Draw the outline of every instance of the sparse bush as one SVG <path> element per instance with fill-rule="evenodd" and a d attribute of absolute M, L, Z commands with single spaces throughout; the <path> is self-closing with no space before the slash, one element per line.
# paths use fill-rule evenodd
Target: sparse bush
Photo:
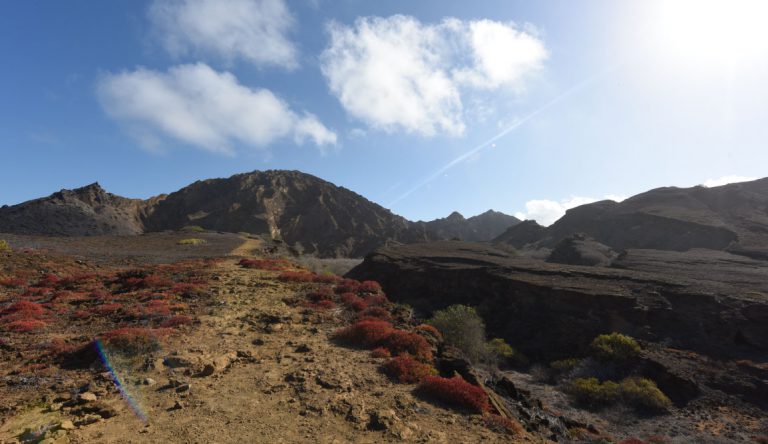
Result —
<path fill-rule="evenodd" d="M 203 239 L 197 238 L 188 238 L 186 239 L 182 239 L 178 241 L 177 242 L 178 245 L 187 246 L 187 245 L 191 246 L 195 246 L 204 244 L 207 242 Z"/>
<path fill-rule="evenodd" d="M 12 304 L 6 308 L 0 311 L 0 315 L 7 319 L 14 320 L 22 319 L 20 320 L 31 319 L 41 317 L 45 314 L 45 310 L 42 305 L 34 302 L 26 301 L 20 301 Z"/>
<path fill-rule="evenodd" d="M 3 278 L 5 279 L 0 279 L 0 286 L 6 287 L 9 288 L 18 288 L 22 287 L 26 285 L 26 281 L 22 279 L 18 278 Z"/>
<path fill-rule="evenodd" d="M 591 347 L 594 357 L 602 361 L 611 362 L 618 364 L 626 364 L 636 359 L 639 355 L 641 349 L 638 343 L 631 337 L 615 332 L 614 333 L 599 335 L 591 342 Z"/>
<path fill-rule="evenodd" d="M 198 233 L 205 232 L 205 230 L 203 227 L 196 225 L 189 225 L 182 227 L 180 231 L 189 232 L 193 232 Z"/>
<path fill-rule="evenodd" d="M 384 320 L 389 321 L 392 317 L 389 311 L 381 307 L 370 307 L 360 312 L 360 318 L 375 318 Z"/>
<path fill-rule="evenodd" d="M 379 283 L 371 280 L 367 280 L 362 282 L 359 287 L 359 291 L 362 293 L 369 293 L 376 294 L 381 293 L 382 289 Z"/>
<path fill-rule="evenodd" d="M 485 324 L 474 308 L 463 305 L 452 305 L 443 310 L 436 311 L 429 323 L 439 330 L 447 344 L 458 348 L 471 362 L 477 362 L 487 357 L 487 351 L 485 341 Z"/>
<path fill-rule="evenodd" d="M 278 276 L 278 280 L 285 282 L 314 282 L 315 276 L 313 273 L 305 271 L 285 271 Z"/>
<path fill-rule="evenodd" d="M 135 327 L 126 327 L 103 333 L 100 337 L 104 344 L 117 351 L 131 355 L 148 353 L 158 350 L 160 345 L 159 338 L 167 334 L 169 331 L 162 329 L 154 329 Z"/>
<path fill-rule="evenodd" d="M 427 334 L 432 337 L 439 342 L 443 340 L 442 335 L 439 330 L 432 325 L 426 324 L 420 324 L 413 329 L 417 332 L 423 332 Z"/>
<path fill-rule="evenodd" d="M 430 345 L 420 334 L 399 330 L 393 330 L 391 333 L 382 339 L 382 343 L 393 355 L 408 354 L 420 360 L 429 361 L 433 359 Z"/>
<path fill-rule="evenodd" d="M 30 319 L 28 320 L 18 320 L 7 323 L 4 328 L 9 331 L 20 333 L 24 333 L 42 330 L 47 326 L 47 322 L 37 319 Z"/>
<path fill-rule="evenodd" d="M 524 429 L 520 422 L 511 418 L 507 418 L 496 414 L 485 414 L 484 417 L 486 427 L 498 433 L 506 433 L 512 435 L 518 435 L 523 433 Z"/>
<path fill-rule="evenodd" d="M 191 324 L 193 321 L 191 317 L 184 315 L 176 315 L 168 318 L 164 320 L 160 323 L 160 328 L 174 328 L 183 325 Z"/>
<path fill-rule="evenodd" d="M 347 293 L 357 294 L 360 288 L 361 282 L 351 279 L 343 279 L 335 288 L 335 292 L 338 294 L 342 294 Z"/>
<path fill-rule="evenodd" d="M 360 297 L 353 293 L 343 293 L 340 297 L 341 302 L 346 306 L 351 309 L 355 311 L 362 311 L 366 309 L 368 305 L 363 298 Z"/>
<path fill-rule="evenodd" d="M 377 358 L 389 358 L 391 357 L 391 353 L 387 348 L 383 347 L 377 347 L 372 350 L 371 355 L 372 357 Z"/>
<path fill-rule="evenodd" d="M 619 385 L 612 381 L 606 381 L 602 383 L 596 378 L 578 378 L 573 380 L 567 388 L 567 392 L 578 402 L 593 407 L 601 407 L 612 404 L 620 399 Z"/>
<path fill-rule="evenodd" d="M 457 375 L 452 378 L 444 378 L 437 376 L 426 376 L 417 389 L 419 394 L 427 398 L 442 402 L 453 407 L 470 410 L 480 413 L 488 411 L 490 407 L 487 395 L 484 390 L 467 382 L 461 376 Z"/>
<path fill-rule="evenodd" d="M 611 381 L 600 382 L 595 378 L 579 378 L 572 381 L 567 391 L 576 401 L 592 407 L 603 407 L 614 403 L 620 400 L 640 410 L 659 412 L 668 410 L 672 404 L 668 397 L 659 389 L 653 381 L 645 378 L 627 378 L 618 383 Z"/>
<path fill-rule="evenodd" d="M 657 386 L 652 380 L 645 378 L 628 378 L 621 381 L 620 386 L 620 391 L 625 402 L 641 410 L 646 410 L 656 412 L 666 411 L 673 405 L 670 400 Z"/>
<path fill-rule="evenodd" d="M 426 377 L 436 375 L 438 371 L 432 365 L 423 363 L 414 359 L 406 353 L 395 357 L 384 364 L 383 368 L 385 373 L 397 382 L 404 383 L 416 383 L 421 381 Z"/>
<path fill-rule="evenodd" d="M 394 327 L 388 322 L 380 320 L 367 319 L 358 322 L 348 327 L 339 330 L 333 335 L 336 339 L 347 344 L 368 347 L 377 346 L 394 331 Z"/>
<path fill-rule="evenodd" d="M 364 297 L 364 299 L 367 305 L 372 306 L 379 306 L 388 304 L 390 302 L 384 294 L 369 294 Z"/>
<path fill-rule="evenodd" d="M 244 268 L 265 270 L 272 271 L 281 271 L 287 268 L 290 268 L 291 266 L 290 262 L 284 259 L 252 259 L 242 258 L 238 264 Z"/>
<path fill-rule="evenodd" d="M 11 251 L 11 247 L 10 246 L 6 240 L 0 240 L 0 252 L 6 252 Z"/>

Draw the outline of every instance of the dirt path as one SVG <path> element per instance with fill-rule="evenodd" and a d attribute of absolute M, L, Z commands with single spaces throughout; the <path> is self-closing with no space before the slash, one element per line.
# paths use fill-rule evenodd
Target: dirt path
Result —
<path fill-rule="evenodd" d="M 479 415 L 462 415 L 422 401 L 412 395 L 413 386 L 393 383 L 378 371 L 381 361 L 370 357 L 369 352 L 336 347 L 328 339 L 336 327 L 333 313 L 321 322 L 316 313 L 304 314 L 301 309 L 288 306 L 282 301 L 294 295 L 296 288 L 270 278 L 270 272 L 241 269 L 231 259 L 219 264 L 213 283 L 214 302 L 199 324 L 170 339 L 144 370 L 129 371 L 129 366 L 114 365 L 124 381 L 125 391 L 135 399 L 140 414 L 135 414 L 105 374 L 88 388 L 116 410 L 117 416 L 80 427 L 45 443 L 157 443 L 174 442 L 199 443 L 267 442 L 272 443 L 313 442 L 323 443 L 428 442 L 472 443 L 481 442 L 521 442 L 487 429 Z M 259 244 L 248 240 L 232 253 L 249 252 Z M 146 415 L 146 424 L 139 416 Z"/>
<path fill-rule="evenodd" d="M 245 237 L 243 243 L 229 253 L 229 256 L 252 256 L 256 251 L 262 247 L 262 243 L 260 240 L 249 237 Z"/>

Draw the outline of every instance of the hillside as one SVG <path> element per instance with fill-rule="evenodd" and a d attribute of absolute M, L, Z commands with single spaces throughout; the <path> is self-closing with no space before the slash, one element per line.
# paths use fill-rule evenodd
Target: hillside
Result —
<path fill-rule="evenodd" d="M 13 206 L 3 206 L 0 210 L 0 232 L 20 234 L 38 234 L 68 236 L 101 235 L 107 234 L 126 235 L 138 234 L 143 231 L 142 219 L 157 198 L 145 201 L 121 197 L 107 192 L 96 182 L 87 186 L 72 190 L 62 190 L 47 197 L 26 202 Z"/>
<path fill-rule="evenodd" d="M 457 212 L 451 213 L 448 217 L 426 222 L 420 221 L 416 223 L 424 226 L 426 230 L 434 234 L 437 239 L 451 239 L 456 238 L 467 241 L 488 241 L 495 238 L 505 232 L 504 231 L 521 222 L 515 217 L 491 210 L 479 215 L 467 218 Z"/>
<path fill-rule="evenodd" d="M 376 248 L 390 242 L 408 243 L 455 237 L 472 240 L 490 240 L 518 221 L 515 217 L 492 211 L 466 219 L 457 213 L 447 218 L 429 222 L 411 222 L 351 191 L 311 175 L 296 171 L 270 170 L 240 174 L 225 178 L 199 181 L 170 194 L 158 196 L 147 200 L 129 199 L 108 193 L 96 184 L 73 190 L 62 190 L 47 197 L 0 209 L 0 232 L 14 234 L 60 236 L 131 235 L 169 230 L 178 230 L 187 226 L 198 226 L 208 230 L 265 234 L 296 246 L 304 252 L 326 257 L 361 257 Z"/>
<path fill-rule="evenodd" d="M 668 187 L 655 189 L 632 197 L 619 203 L 607 200 L 581 206 L 568 210 L 564 216 L 548 228 L 540 229 L 518 226 L 512 227 L 494 241 L 520 247 L 527 244 L 537 247 L 551 248 L 564 238 L 577 233 L 584 233 L 597 241 L 617 250 L 634 248 L 683 251 L 694 248 L 702 248 L 731 251 L 758 257 L 768 255 L 768 178 L 739 183 L 710 188 L 700 186 L 689 188 Z"/>

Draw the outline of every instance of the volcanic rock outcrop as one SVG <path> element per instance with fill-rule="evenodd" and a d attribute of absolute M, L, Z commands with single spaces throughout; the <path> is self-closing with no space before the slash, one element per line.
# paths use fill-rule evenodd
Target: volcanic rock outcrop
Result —
<path fill-rule="evenodd" d="M 752 261 L 751 265 L 759 269 L 753 282 L 743 283 L 752 291 L 728 282 L 727 261 L 720 261 L 717 281 L 701 281 L 696 276 L 686 277 L 682 265 L 674 275 L 619 269 L 551 264 L 523 257 L 517 257 L 484 244 L 442 241 L 382 248 L 367 256 L 363 263 L 348 273 L 353 278 L 379 280 L 391 299 L 410 304 L 424 315 L 453 304 L 475 305 L 486 321 L 490 335 L 504 338 L 527 354 L 548 359 L 563 358 L 584 351 L 592 339 L 599 334 L 616 331 L 644 340 L 695 351 L 715 357 L 742 357 L 765 356 L 768 350 L 768 284 L 755 278 L 768 272 L 768 267 L 760 261 Z M 734 270 L 742 265 L 732 264 Z"/>
<path fill-rule="evenodd" d="M 138 199 L 129 199 L 106 192 L 97 182 L 87 186 L 72 190 L 62 190 L 47 197 L 26 202 L 13 206 L 3 206 L 0 210 L 0 232 L 22 234 L 37 234 L 67 236 L 79 236 L 108 234 L 123 235 L 140 234 L 143 230 L 142 219 L 159 197 L 145 201 Z"/>

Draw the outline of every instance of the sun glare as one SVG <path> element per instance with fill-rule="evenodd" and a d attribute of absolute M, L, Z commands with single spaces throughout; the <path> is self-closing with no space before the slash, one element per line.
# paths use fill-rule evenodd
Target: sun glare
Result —
<path fill-rule="evenodd" d="M 766 55 L 768 48 L 768 0 L 666 0 L 659 3 L 656 27 L 656 34 L 668 55 L 675 58 L 696 62 L 717 63 L 729 63 L 749 61 Z"/>

